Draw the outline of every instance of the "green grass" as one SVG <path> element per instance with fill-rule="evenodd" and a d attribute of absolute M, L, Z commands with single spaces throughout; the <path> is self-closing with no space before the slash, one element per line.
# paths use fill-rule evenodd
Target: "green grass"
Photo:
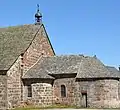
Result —
<path fill-rule="evenodd" d="M 52 106 L 44 107 L 35 107 L 33 106 L 21 107 L 13 109 L 11 110 L 41 110 L 39 109 L 43 110 L 41 109 L 47 109 L 60 108 L 79 108 L 75 106 L 59 105 L 50 105 Z"/>
<path fill-rule="evenodd" d="M 85 109 L 90 110 L 120 110 L 120 108 L 108 108 L 102 109 L 88 108 L 82 108 L 74 106 L 62 105 L 56 104 L 58 105 L 53 105 L 46 107 L 40 107 L 30 106 L 22 107 L 11 109 L 12 110 L 39 110 L 48 109 L 61 108 L 61 109 L 64 108 L 68 108 L 79 109 L 83 109 L 87 110 Z"/>

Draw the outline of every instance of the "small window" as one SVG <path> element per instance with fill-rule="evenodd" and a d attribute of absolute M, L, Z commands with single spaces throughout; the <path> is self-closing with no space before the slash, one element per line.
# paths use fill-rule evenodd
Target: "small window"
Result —
<path fill-rule="evenodd" d="M 32 97 L 32 88 L 30 84 L 28 87 L 28 97 Z"/>
<path fill-rule="evenodd" d="M 66 97 L 66 89 L 65 85 L 61 85 L 61 97 Z"/>

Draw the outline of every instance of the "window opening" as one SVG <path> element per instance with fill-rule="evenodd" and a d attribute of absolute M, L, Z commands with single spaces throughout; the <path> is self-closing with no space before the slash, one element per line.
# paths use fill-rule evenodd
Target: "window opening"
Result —
<path fill-rule="evenodd" d="M 61 85 L 61 97 L 66 97 L 66 89 L 65 85 Z"/>

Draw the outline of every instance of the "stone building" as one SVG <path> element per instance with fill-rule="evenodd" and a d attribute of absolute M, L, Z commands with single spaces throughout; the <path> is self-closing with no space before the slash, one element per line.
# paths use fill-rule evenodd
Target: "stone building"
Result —
<path fill-rule="evenodd" d="M 115 67 L 106 66 L 95 56 L 93 57 L 81 55 L 67 55 L 57 56 L 54 51 L 44 26 L 42 23 L 42 16 L 38 9 L 35 15 L 36 19 L 36 23 L 32 25 L 26 25 L 16 26 L 4 28 L 0 28 L 0 109 L 3 110 L 16 107 L 24 103 L 31 104 L 35 106 L 48 106 L 56 104 L 68 105 L 81 107 L 98 108 L 120 108 L 120 73 Z"/>

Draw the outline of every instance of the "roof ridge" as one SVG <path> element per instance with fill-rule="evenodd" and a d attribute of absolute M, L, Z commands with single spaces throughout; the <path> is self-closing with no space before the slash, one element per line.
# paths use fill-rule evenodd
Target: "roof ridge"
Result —
<path fill-rule="evenodd" d="M 16 25 L 11 25 L 0 27 L 1 30 L 1 28 L 3 29 L 7 28 L 5 29 L 10 28 L 14 27 L 12 28 L 16 27 L 27 26 L 31 26 L 36 24 L 20 24 Z M 38 26 L 38 25 L 37 24 L 37 26 Z"/>

